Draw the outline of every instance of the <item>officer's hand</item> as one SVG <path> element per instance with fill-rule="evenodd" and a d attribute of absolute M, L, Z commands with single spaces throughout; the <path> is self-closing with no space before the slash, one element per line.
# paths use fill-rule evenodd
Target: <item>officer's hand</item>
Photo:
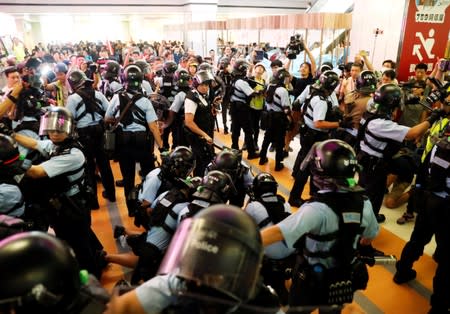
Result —
<path fill-rule="evenodd" d="M 0 123 L 0 133 L 5 135 L 10 136 L 14 133 L 12 129 L 11 129 L 5 124 L 4 123 Z"/>
<path fill-rule="evenodd" d="M 211 137 L 207 135 L 203 137 L 207 142 L 209 144 L 213 144 L 213 141 Z"/>
<path fill-rule="evenodd" d="M 448 115 L 443 109 L 434 109 L 431 114 L 428 118 L 427 121 L 432 125 L 438 120 Z"/>
<path fill-rule="evenodd" d="M 353 117 L 349 116 L 344 116 L 342 120 L 339 121 L 339 127 L 342 128 L 353 128 L 354 126 Z"/>
<path fill-rule="evenodd" d="M 426 97 L 426 103 L 432 105 L 438 101 L 442 101 L 445 99 L 446 95 L 439 90 L 438 89 L 433 91 Z"/>

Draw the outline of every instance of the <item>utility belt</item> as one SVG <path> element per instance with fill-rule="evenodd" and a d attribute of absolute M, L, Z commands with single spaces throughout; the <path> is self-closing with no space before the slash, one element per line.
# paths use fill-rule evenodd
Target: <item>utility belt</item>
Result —
<path fill-rule="evenodd" d="M 128 245 L 129 245 L 133 252 L 136 256 L 142 256 L 150 253 L 158 256 L 163 254 L 163 253 L 155 244 L 147 242 L 147 232 L 143 232 L 142 234 L 136 235 L 127 236 L 126 240 Z"/>
<path fill-rule="evenodd" d="M 323 141 L 329 138 L 329 133 L 320 131 L 310 128 L 307 124 L 303 122 L 300 126 L 299 132 L 301 136 L 301 137 L 314 139 L 313 140 L 313 142 L 322 141 Z"/>
<path fill-rule="evenodd" d="M 99 123 L 95 125 L 91 125 L 86 127 L 81 128 L 77 128 L 77 132 L 80 137 L 94 137 L 103 136 L 104 130 L 104 126 L 102 122 L 99 122 Z"/>
<path fill-rule="evenodd" d="M 367 269 L 364 263 L 355 267 L 352 266 L 327 269 L 323 264 L 319 263 L 310 266 L 306 261 L 302 255 L 300 258 L 301 262 L 294 269 L 292 276 L 291 298 L 302 295 L 308 294 L 309 298 L 308 303 L 312 305 L 321 304 L 333 305 L 336 304 L 341 305 L 345 303 L 351 303 L 353 299 L 353 295 L 356 290 L 366 288 L 368 277 Z"/>
<path fill-rule="evenodd" d="M 364 167 L 365 169 L 373 171 L 378 171 L 382 170 L 387 171 L 388 161 L 382 157 L 378 157 L 370 155 L 364 151 L 360 151 L 357 156 L 358 163 Z"/>
<path fill-rule="evenodd" d="M 239 101 L 231 101 L 230 104 L 231 104 L 231 108 L 235 110 L 249 110 L 250 108 L 249 104 L 247 102 Z"/>
<path fill-rule="evenodd" d="M 153 138 L 148 131 L 136 131 L 138 132 L 124 131 L 120 129 L 116 131 L 118 136 L 117 141 L 118 147 L 119 149 L 124 148 L 125 145 L 130 146 L 140 147 L 144 148 L 146 146 L 150 144 Z"/>
<path fill-rule="evenodd" d="M 266 256 L 264 256 L 263 261 L 263 266 L 268 268 L 273 272 L 280 272 L 282 273 L 291 272 L 293 267 L 295 266 L 296 258 L 296 254 L 294 254 L 282 259 L 273 259 L 269 258 Z"/>

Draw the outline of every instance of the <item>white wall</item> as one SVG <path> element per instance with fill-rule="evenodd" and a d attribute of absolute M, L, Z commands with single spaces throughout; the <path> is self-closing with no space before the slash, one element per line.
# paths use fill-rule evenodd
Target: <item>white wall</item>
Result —
<path fill-rule="evenodd" d="M 376 69 L 380 69 L 383 60 L 390 59 L 396 61 L 402 28 L 403 15 L 405 10 L 405 0 L 373 0 L 369 1 L 365 0 L 355 0 L 354 9 L 352 16 L 352 27 L 350 35 L 350 61 L 361 50 L 366 50 L 370 52 L 369 57 Z M 377 36 L 375 48 L 375 53 L 373 53 L 375 39 L 374 30 L 378 28 L 383 30 L 383 34 Z"/>

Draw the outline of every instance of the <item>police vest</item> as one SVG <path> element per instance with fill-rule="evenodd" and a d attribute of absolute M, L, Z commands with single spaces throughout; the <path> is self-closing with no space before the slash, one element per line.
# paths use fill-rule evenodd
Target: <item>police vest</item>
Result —
<path fill-rule="evenodd" d="M 169 214 L 175 221 L 178 219 L 178 214 L 173 211 L 174 206 L 181 203 L 188 201 L 188 198 L 177 188 L 172 188 L 158 203 L 152 211 L 149 218 L 149 224 L 152 226 L 160 226 L 169 234 L 173 235 L 175 230 L 168 226 L 165 221 Z"/>
<path fill-rule="evenodd" d="M 186 99 L 189 99 L 197 104 L 197 108 L 194 117 L 194 121 L 198 127 L 210 135 L 213 133 L 214 127 L 214 118 L 212 114 L 210 104 L 206 105 L 201 101 L 197 92 L 191 90 L 186 93 Z"/>
<path fill-rule="evenodd" d="M 232 86 L 232 92 L 231 90 L 232 98 L 234 95 L 235 100 L 232 101 L 234 102 L 238 102 L 245 103 L 245 104 L 249 101 L 249 97 L 242 91 L 238 88 L 237 89 L 236 84 L 239 80 L 246 81 L 242 78 L 239 77 L 233 81 Z"/>
<path fill-rule="evenodd" d="M 434 157 L 430 163 L 428 180 L 425 188 L 433 192 L 446 192 L 448 197 L 450 194 L 450 188 L 447 183 L 448 178 L 450 178 L 450 144 L 449 139 L 445 138 L 436 143 L 436 151 Z"/>
<path fill-rule="evenodd" d="M 270 223 L 276 224 L 282 220 L 290 215 L 290 214 L 286 212 L 284 207 L 285 199 L 280 195 L 268 194 L 268 193 L 258 197 L 254 197 L 252 200 L 256 201 L 262 204 L 267 211 L 269 216 L 263 220 L 257 225 L 261 229 L 265 227 Z"/>
<path fill-rule="evenodd" d="M 162 80 L 161 93 L 164 96 L 172 103 L 175 93 L 173 81 L 173 76 L 164 75 Z"/>
<path fill-rule="evenodd" d="M 303 251 L 303 255 L 307 257 L 323 258 L 323 259 L 331 257 L 335 258 L 338 266 L 345 267 L 350 266 L 355 254 L 354 244 L 356 237 L 362 233 L 361 222 L 362 222 L 364 203 L 366 197 L 359 193 L 326 193 L 315 196 L 310 200 L 323 203 L 332 209 L 339 219 L 339 228 L 334 232 L 326 234 L 317 234 L 309 233 L 298 239 L 294 246 Z M 329 250 L 312 252 L 306 248 L 305 243 L 307 238 L 311 239 L 318 242 L 326 242 L 335 241 Z"/>
<path fill-rule="evenodd" d="M 362 115 L 365 120 L 360 126 L 358 130 L 357 139 L 358 147 L 361 140 L 370 148 L 375 151 L 382 154 L 384 159 L 391 159 L 394 155 L 398 153 L 403 144 L 388 138 L 384 138 L 374 135 L 369 129 L 368 131 L 368 126 L 371 121 L 375 119 L 387 119 L 387 117 L 377 114 L 366 112 Z M 371 144 L 367 137 L 368 135 L 380 142 L 387 144 L 383 149 L 378 148 Z"/>
<path fill-rule="evenodd" d="M 80 96 L 82 100 L 78 103 L 75 109 L 76 112 L 82 108 L 84 108 L 82 112 L 74 118 L 77 122 L 81 119 L 88 114 L 90 114 L 92 121 L 97 121 L 95 117 L 95 113 L 97 113 L 102 117 L 106 114 L 102 107 L 101 101 L 95 97 L 95 92 L 92 88 L 92 90 L 79 90 L 74 93 Z"/>
<path fill-rule="evenodd" d="M 147 128 L 148 126 L 146 118 L 146 112 L 140 108 L 135 103 L 144 96 L 141 94 L 136 94 L 130 99 L 126 91 L 119 94 L 120 106 L 119 105 L 120 113 L 124 111 L 130 101 L 132 102 L 130 107 L 124 115 L 121 122 L 124 126 L 127 126 L 134 122 L 134 123 L 139 124 Z"/>
<path fill-rule="evenodd" d="M 319 100 L 326 102 L 327 106 L 327 111 L 325 117 L 325 121 L 327 121 L 334 122 L 339 121 L 339 115 L 333 108 L 331 100 L 323 94 L 320 90 L 315 90 L 313 87 L 310 91 L 310 93 L 306 99 L 303 105 L 301 105 L 302 113 L 302 115 L 306 116 L 307 118 L 313 122 L 314 122 L 313 116 L 313 112 L 314 110 L 311 104 L 310 103 L 313 97 L 317 96 L 321 99 Z"/>

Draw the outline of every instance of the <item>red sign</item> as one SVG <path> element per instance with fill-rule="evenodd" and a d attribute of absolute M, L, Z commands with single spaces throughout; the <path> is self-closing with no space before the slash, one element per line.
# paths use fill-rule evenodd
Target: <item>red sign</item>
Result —
<path fill-rule="evenodd" d="M 402 31 L 402 42 L 399 48 L 398 77 L 399 81 L 405 81 L 414 76 L 414 69 L 417 63 L 424 63 L 428 65 L 428 74 L 432 71 L 435 64 L 439 59 L 444 57 L 445 48 L 449 37 L 450 23 L 450 0 L 408 0 L 407 16 Z"/>

